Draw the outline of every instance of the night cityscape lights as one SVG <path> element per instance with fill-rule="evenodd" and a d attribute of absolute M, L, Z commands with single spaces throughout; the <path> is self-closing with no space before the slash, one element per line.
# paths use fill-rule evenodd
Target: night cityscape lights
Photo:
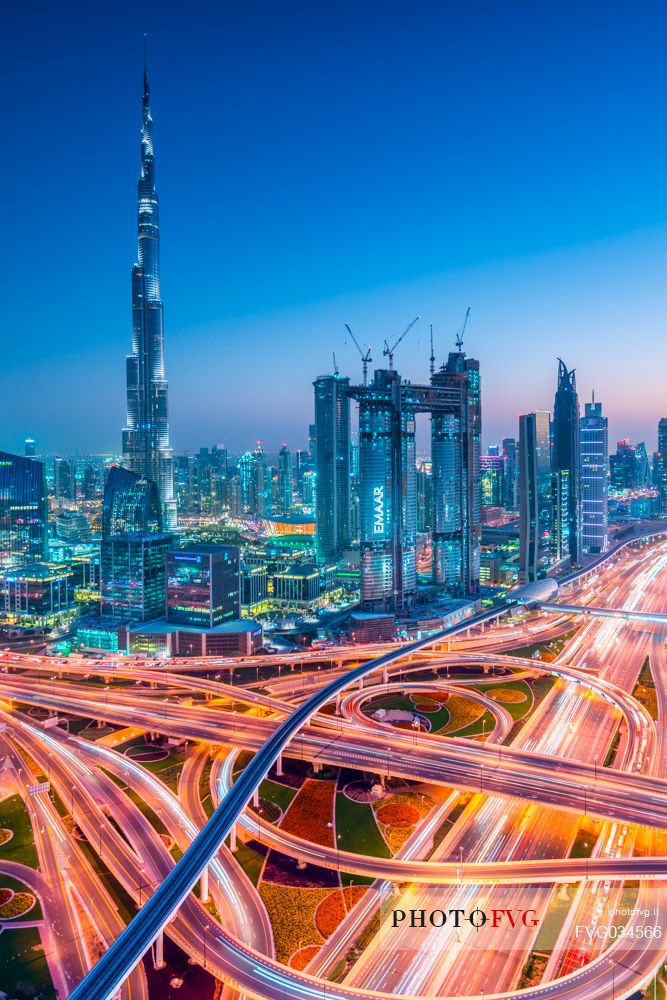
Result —
<path fill-rule="evenodd" d="M 534 330 L 523 394 L 499 418 L 504 354 L 519 368 L 524 359 L 464 294 L 484 273 L 462 259 L 443 273 L 464 323 L 444 336 L 427 319 L 387 319 L 399 278 L 428 301 L 428 287 L 389 272 L 377 298 L 388 311 L 373 321 L 352 278 L 346 303 L 381 331 L 382 352 L 365 343 L 335 294 L 338 334 L 319 321 L 307 262 L 324 273 L 325 248 L 303 239 L 302 218 L 289 194 L 295 173 L 307 202 L 316 176 L 318 239 L 328 242 L 335 211 L 348 224 L 346 197 L 318 175 L 320 120 L 343 119 L 351 141 L 335 172 L 352 171 L 360 183 L 348 245 L 353 269 L 362 267 L 365 227 L 392 231 L 405 207 L 417 232 L 409 253 L 419 260 L 422 213 L 442 243 L 484 242 L 497 227 L 515 268 L 528 266 L 503 218 L 503 159 L 510 156 L 530 197 L 531 229 L 540 229 L 539 156 L 511 151 L 536 126 L 533 99 L 555 129 L 560 115 L 572 131 L 587 86 L 542 100 L 549 62 L 518 78 L 511 101 L 522 127 L 502 132 L 489 58 L 477 36 L 467 76 L 447 95 L 454 53 L 447 30 L 437 32 L 443 92 L 429 107 L 430 130 L 447 136 L 446 156 L 431 156 L 429 135 L 413 142 L 414 162 L 385 160 L 381 136 L 406 145 L 402 104 L 415 137 L 432 82 L 413 100 L 412 75 L 433 72 L 428 52 L 405 67 L 397 54 L 426 46 L 428 30 L 406 9 L 390 60 L 377 61 L 392 14 L 374 17 L 361 86 L 354 66 L 366 14 L 358 9 L 342 45 L 337 39 L 344 12 L 329 11 L 324 42 L 314 40 L 322 11 L 269 10 L 215 13 L 216 62 L 189 54 L 188 13 L 177 26 L 168 10 L 151 62 L 171 70 L 153 77 L 166 137 L 157 141 L 179 164 L 163 187 L 164 206 L 181 198 L 198 233 L 194 271 L 165 265 L 169 297 L 209 295 L 204 308 L 225 312 L 210 269 L 218 258 L 220 289 L 235 265 L 214 211 L 231 194 L 247 201 L 245 222 L 255 241 L 246 312 L 253 316 L 241 366 L 228 340 L 213 354 L 199 312 L 185 333 L 203 383 L 170 360 L 171 388 L 212 419 L 207 444 L 188 447 L 183 406 L 170 419 L 160 261 L 160 229 L 151 97 L 144 44 L 137 252 L 131 280 L 132 346 L 125 368 L 127 418 L 118 452 L 90 451 L 83 437 L 50 450 L 59 426 L 3 403 L 0 450 L 0 999 L 138 1000 L 451 998 L 595 1000 L 667 996 L 667 740 L 667 418 L 653 411 L 643 441 L 628 433 L 613 447 L 615 354 L 601 333 L 591 374 L 581 345 Z M 274 246 L 277 282 L 302 281 L 313 343 L 334 340 L 339 354 L 324 373 L 291 352 L 274 330 L 262 339 L 263 245 Z M 486 138 L 493 211 L 479 183 L 457 231 L 453 153 L 477 171 L 467 147 L 478 130 Z M 64 44 L 91 43 L 92 23 L 68 27 L 64 10 L 49 46 L 60 52 L 52 114 L 91 97 L 65 74 Z M 652 365 L 660 381 L 665 356 L 638 339 L 621 360 L 634 408 Z M 41 178 L 40 211 L 60 233 L 70 209 L 55 181 L 64 146 Z M 490 108 L 454 140 L 450 119 L 481 82 Z M 207 171 L 219 155 L 218 130 L 249 182 L 236 192 L 221 161 L 212 185 Z M 94 220 L 105 241 L 121 208 L 110 184 Z M 285 368 L 271 372 L 271 418 L 259 374 L 275 341 Z M 502 13 L 529 51 L 542 37 L 511 9 Z M 22 385 L 39 415 L 39 342 Z M 624 117 L 611 101 L 586 118 L 586 130 L 608 118 L 621 136 Z M 95 47 L 100 81 L 116 71 L 113 15 L 108 26 L 111 58 Z M 33 282 L 61 266 L 46 251 L 31 262 Z M 586 44 L 586 78 L 594 88 L 603 59 Z M 59 404 L 80 388 L 70 368 L 58 381 Z M 568 23 L 568 46 L 599 35 Z M 292 114 L 309 143 L 290 152 Z M 230 107 L 219 130 L 218 74 Z M 559 14 L 547 33 L 560 64 Z M 389 179 L 381 221 L 369 207 Z M 99 402 L 111 436 L 123 419 Z M 181 238 L 176 220 L 164 229 L 164 249 Z M 190 107 L 199 124 L 197 149 L 188 142 Z M 111 378 L 85 357 L 87 381 Z M 56 294 L 49 305 L 55 331 L 64 305 Z M 338 77 L 326 88 L 326 61 L 334 55 Z M 245 403 L 223 407 L 241 382 Z M 118 330 L 112 344 L 121 363 L 125 333 Z M 576 213 L 594 224 L 597 201 Z M 438 162 L 437 186 L 429 189 L 430 158 Z M 422 186 L 429 188 L 427 212 L 417 210 Z M 336 335 L 355 349 L 343 361 Z M 572 140 L 579 162 L 593 155 Z M 368 284 L 379 284 L 367 253 Z M 174 347 L 186 337 L 174 321 Z"/>

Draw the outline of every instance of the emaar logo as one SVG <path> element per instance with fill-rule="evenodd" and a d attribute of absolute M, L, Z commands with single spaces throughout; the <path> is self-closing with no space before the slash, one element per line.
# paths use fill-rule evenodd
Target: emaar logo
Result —
<path fill-rule="evenodd" d="M 373 495 L 374 509 L 374 517 L 373 532 L 376 534 L 384 534 L 385 526 L 384 501 L 384 486 L 374 487 Z"/>

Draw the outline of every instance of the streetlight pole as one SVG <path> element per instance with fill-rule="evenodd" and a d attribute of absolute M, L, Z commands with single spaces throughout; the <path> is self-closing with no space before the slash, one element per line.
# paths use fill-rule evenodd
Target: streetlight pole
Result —
<path fill-rule="evenodd" d="M 144 884 L 143 881 L 144 870 L 143 867 L 140 867 L 139 872 L 138 888 L 139 896 L 139 909 L 142 905 L 142 889 Z"/>

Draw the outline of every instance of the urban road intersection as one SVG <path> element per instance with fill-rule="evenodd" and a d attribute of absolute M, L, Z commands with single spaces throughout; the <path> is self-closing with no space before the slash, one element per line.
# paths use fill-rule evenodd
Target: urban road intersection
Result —
<path fill-rule="evenodd" d="M 162 666 L 110 658 L 64 660 L 6 652 L 0 662 L 1 754 L 30 810 L 41 873 L 35 887 L 56 937 L 50 948 L 55 984 L 76 999 L 148 995 L 141 957 L 152 944 L 160 965 L 163 931 L 232 990 L 260 997 L 491 996 L 595 998 L 628 996 L 652 979 L 666 952 L 655 939 L 629 934 L 649 912 L 658 915 L 665 903 L 667 804 L 663 610 L 667 605 L 667 544 L 660 541 L 638 554 L 621 552 L 569 586 L 568 608 L 528 614 L 509 624 L 488 611 L 454 631 L 405 646 L 331 651 L 331 655 L 270 657 L 262 661 L 286 668 L 273 680 L 237 680 L 249 661 L 206 663 L 172 661 Z M 285 756 L 364 771 L 382 781 L 393 775 L 473 794 L 466 809 L 434 851 L 433 836 L 451 804 L 448 799 L 423 819 L 412 838 L 390 859 L 324 847 L 282 830 L 249 807 L 263 778 Z M 223 841 L 244 828 L 249 836 L 304 863 L 373 879 L 372 886 L 303 972 L 275 961 L 271 926 L 261 898 Z M 481 952 L 469 930 L 443 955 L 435 932 L 385 921 L 340 985 L 326 974 L 381 899 L 399 910 L 432 911 L 446 886 L 448 906 L 506 908 L 514 885 L 524 887 L 526 905 L 540 907 L 544 892 L 566 883 L 575 888 L 542 984 L 517 992 L 518 974 L 532 947 L 535 932 L 523 925 L 494 940 L 494 951 Z M 377 694 L 435 688 L 461 695 L 462 686 L 494 719 L 486 743 L 393 728 L 363 713 L 364 705 Z M 34 707 L 193 741 L 176 794 L 146 769 L 104 742 L 83 740 L 28 714 Z M 522 675 L 555 674 L 558 680 L 514 740 L 508 711 L 489 697 L 486 687 L 522 667 Z M 620 938 L 592 943 L 580 965 L 576 928 L 592 925 L 600 885 L 619 895 L 628 882 L 638 883 L 636 903 Z M 88 844 L 140 909 L 125 930 L 106 888 L 47 795 L 33 794 L 31 774 L 44 772 Z M 508 657 L 507 650 L 572 631 L 574 621 L 581 626 L 552 664 Z M 631 694 L 647 654 L 651 657 L 656 692 L 657 722 Z M 591 857 L 568 857 L 573 832 L 583 815 L 596 822 L 599 833 Z M 101 938 L 99 960 L 80 944 L 80 913 L 85 911 Z M 147 803 L 184 854 L 177 863 L 136 798 Z M 201 804 L 201 776 L 209 758 L 215 811 L 209 820 Z M 455 676 L 461 666 L 482 668 L 483 690 L 475 690 L 475 678 Z M 233 780 L 233 765 L 239 750 L 253 750 L 254 757 Z M 602 766 L 616 730 L 621 734 L 613 767 Z M 294 667 L 315 659 L 326 668 L 298 674 Z M 608 608 L 640 614 L 609 617 Z M 106 683 L 91 685 L 90 674 L 100 674 Z M 204 904 L 211 894 L 218 919 Z M 419 949 L 438 961 L 419 961 Z M 428 670 L 434 679 L 409 678 Z M 634 851 L 641 830 L 644 848 Z"/>

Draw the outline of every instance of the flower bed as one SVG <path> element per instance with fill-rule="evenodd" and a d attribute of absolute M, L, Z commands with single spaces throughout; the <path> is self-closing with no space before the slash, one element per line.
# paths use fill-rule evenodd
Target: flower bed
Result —
<path fill-rule="evenodd" d="M 416 710 L 420 712 L 430 713 L 434 713 L 438 711 L 440 707 L 439 703 L 425 698 L 418 698 L 413 696 L 412 699 Z"/>
<path fill-rule="evenodd" d="M 7 902 L 11 898 L 13 894 L 13 890 L 4 887 L 0 889 L 0 906 Z"/>
<path fill-rule="evenodd" d="M 382 796 L 373 791 L 374 785 L 368 781 L 355 781 L 346 784 L 343 790 L 344 795 L 352 801 L 368 804 L 376 800 Z"/>
<path fill-rule="evenodd" d="M 375 807 L 377 823 L 393 856 L 402 847 L 414 831 L 415 827 L 419 820 L 427 815 L 434 804 L 432 799 L 425 795 L 419 795 L 407 792 L 394 794 L 388 797 L 380 804 Z"/>
<path fill-rule="evenodd" d="M 344 918 L 346 914 L 346 908 L 341 890 L 336 890 L 323 899 L 319 904 L 315 913 L 315 925 L 320 934 L 325 938 L 328 938 L 338 926 Z"/>
<path fill-rule="evenodd" d="M 343 890 L 343 896 L 348 913 L 364 895 L 367 890 L 367 886 L 348 885 Z"/>
<path fill-rule="evenodd" d="M 2 846 L 12 839 L 13 835 L 13 830 L 5 828 L 1 828 L 0 831 L 0 846 Z"/>
<path fill-rule="evenodd" d="M 323 942 L 322 936 L 316 928 L 314 922 L 314 914 L 321 901 L 330 894 L 331 889 L 292 888 L 261 882 L 259 891 L 268 913 L 273 929 L 277 961 L 287 964 L 292 955 L 307 945 L 315 945 L 319 947 Z"/>
<path fill-rule="evenodd" d="M 281 825 L 281 829 L 315 843 L 327 846 L 334 846 L 333 826 L 326 826 L 333 823 L 333 805 L 336 783 L 308 778 L 293 800 L 283 818 Z"/>
<path fill-rule="evenodd" d="M 309 945 L 298 950 L 292 955 L 289 961 L 289 966 L 292 968 L 300 971 L 306 968 L 306 967 L 319 950 L 319 945 Z"/>
<path fill-rule="evenodd" d="M 36 902 L 35 898 L 31 893 L 25 892 L 12 893 L 11 897 L 0 905 L 0 920 L 13 919 L 23 915 L 33 908 Z"/>
<path fill-rule="evenodd" d="M 447 702 L 447 708 L 450 714 L 450 720 L 439 732 L 443 734 L 453 733 L 466 727 L 476 721 L 483 715 L 485 710 L 483 706 L 464 696 L 458 695 L 452 695 Z"/>
<path fill-rule="evenodd" d="M 487 692 L 492 699 L 500 703 L 521 703 L 527 701 L 527 695 L 524 693 L 515 689 L 502 687 L 495 689 L 491 689 Z"/>
<path fill-rule="evenodd" d="M 398 802 L 391 802 L 382 806 L 377 812 L 377 819 L 383 825 L 402 828 L 415 826 L 420 817 L 418 810 L 411 805 Z"/>

